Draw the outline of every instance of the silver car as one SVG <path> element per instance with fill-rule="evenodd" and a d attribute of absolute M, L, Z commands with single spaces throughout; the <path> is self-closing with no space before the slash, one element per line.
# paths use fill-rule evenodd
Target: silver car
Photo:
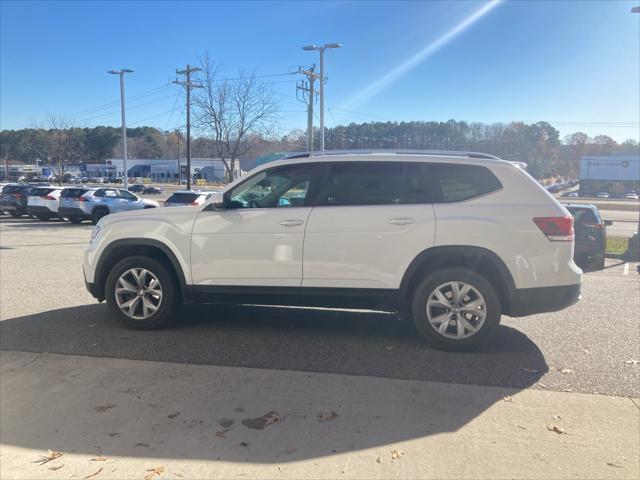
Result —
<path fill-rule="evenodd" d="M 109 188 L 69 187 L 62 191 L 58 211 L 59 216 L 66 219 L 72 223 L 79 223 L 85 220 L 91 220 L 95 225 L 103 217 L 111 213 L 149 208 L 155 208 L 159 206 L 158 202 L 141 198 L 127 190 L 116 188 Z"/>

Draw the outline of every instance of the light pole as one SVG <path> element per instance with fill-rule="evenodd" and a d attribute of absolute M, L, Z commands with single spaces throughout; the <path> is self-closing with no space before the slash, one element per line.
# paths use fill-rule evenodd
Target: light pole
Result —
<path fill-rule="evenodd" d="M 126 131 L 125 108 L 124 79 L 124 74 L 129 73 L 133 73 L 133 70 L 127 69 L 122 69 L 118 70 L 111 70 L 106 73 L 119 75 L 120 79 L 121 106 L 122 124 L 123 148 L 123 167 L 124 171 L 123 180 L 123 185 L 124 189 L 128 189 L 128 181 L 127 158 L 127 140 Z"/>
<path fill-rule="evenodd" d="M 636 260 L 640 259 L 640 209 L 639 212 L 638 225 L 636 231 L 629 241 L 627 251 L 625 254 L 626 257 L 631 260 Z M 640 7 L 634 7 L 631 9 L 631 13 L 640 13 Z"/>
<path fill-rule="evenodd" d="M 324 83 L 325 79 L 324 70 L 324 51 L 327 49 L 333 49 L 342 47 L 342 44 L 338 43 L 327 43 L 322 46 L 311 45 L 303 46 L 302 49 L 306 51 L 311 51 L 315 50 L 319 51 L 320 57 L 320 151 L 325 151 L 324 140 Z"/>

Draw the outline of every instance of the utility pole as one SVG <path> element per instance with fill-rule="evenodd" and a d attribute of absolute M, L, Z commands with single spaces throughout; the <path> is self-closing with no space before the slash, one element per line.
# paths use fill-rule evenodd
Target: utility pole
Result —
<path fill-rule="evenodd" d="M 187 118 L 186 127 L 186 143 L 187 165 L 187 190 L 191 190 L 191 148 L 190 125 L 190 104 L 191 88 L 202 88 L 202 85 L 191 83 L 191 74 L 195 72 L 201 71 L 201 68 L 193 67 L 187 64 L 186 69 L 182 70 L 176 70 L 176 74 L 185 76 L 185 81 L 174 80 L 172 83 L 184 86 L 186 90 L 186 114 Z"/>
<path fill-rule="evenodd" d="M 181 175 L 180 154 L 180 137 L 181 135 L 179 129 L 175 129 L 175 131 L 177 138 L 177 155 L 178 175 L 179 184 L 181 187 Z"/>
<path fill-rule="evenodd" d="M 309 45 L 301 47 L 304 51 L 310 51 L 317 50 L 320 55 L 320 150 L 325 151 L 324 144 L 324 85 L 325 81 L 324 68 L 324 53 L 326 49 L 334 49 L 342 47 L 342 44 L 338 43 L 328 43 L 323 46 Z"/>
<path fill-rule="evenodd" d="M 313 116 L 313 109 L 315 101 L 315 80 L 321 77 L 320 75 L 315 73 L 315 64 L 308 69 L 299 68 L 299 72 L 307 77 L 308 81 L 302 80 L 296 87 L 298 91 L 302 92 L 303 99 L 301 101 L 307 104 L 307 151 L 312 152 L 314 149 Z"/>
<path fill-rule="evenodd" d="M 121 106 L 122 126 L 123 148 L 123 168 L 124 172 L 123 179 L 123 186 L 126 191 L 128 188 L 128 180 L 127 157 L 127 143 L 126 130 L 125 107 L 124 78 L 124 74 L 129 73 L 133 73 L 133 70 L 127 69 L 123 69 L 119 70 L 111 70 L 106 73 L 119 75 L 120 79 Z"/>

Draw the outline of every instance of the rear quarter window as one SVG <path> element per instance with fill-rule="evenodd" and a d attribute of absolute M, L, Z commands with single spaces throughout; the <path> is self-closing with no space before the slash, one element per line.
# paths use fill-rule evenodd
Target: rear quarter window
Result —
<path fill-rule="evenodd" d="M 482 166 L 472 165 L 441 164 L 432 166 L 432 171 L 435 177 L 436 203 L 451 203 L 464 201 L 479 197 L 496 191 L 502 189 L 502 184 L 488 168 Z"/>
<path fill-rule="evenodd" d="M 167 199 L 167 203 L 182 203 L 189 204 L 195 201 L 200 195 L 196 193 L 175 193 Z"/>
<path fill-rule="evenodd" d="M 62 191 L 61 196 L 66 198 L 71 197 L 73 198 L 82 196 L 83 195 L 90 190 L 86 189 L 80 188 L 69 188 Z"/>

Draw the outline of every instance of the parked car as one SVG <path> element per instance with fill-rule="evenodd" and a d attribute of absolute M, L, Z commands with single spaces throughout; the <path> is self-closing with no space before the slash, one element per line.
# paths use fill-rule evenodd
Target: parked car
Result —
<path fill-rule="evenodd" d="M 15 184 L 6 184 L 0 197 L 0 210 L 6 212 L 14 218 L 18 218 L 27 214 L 27 198 L 31 189 L 35 186 L 39 186 L 40 185 L 13 183 Z"/>
<path fill-rule="evenodd" d="M 123 189 L 103 187 L 98 188 L 78 187 L 70 187 L 63 190 L 60 197 L 59 216 L 67 219 L 72 223 L 79 223 L 85 220 L 91 220 L 95 225 L 103 217 L 109 214 L 124 211 L 159 207 L 158 203 L 151 200 L 143 199 L 128 191 Z"/>
<path fill-rule="evenodd" d="M 574 258 L 576 263 L 583 268 L 587 267 L 595 269 L 603 269 L 605 265 L 606 235 L 606 227 L 614 223 L 609 220 L 602 220 L 598 209 L 595 205 L 583 204 L 567 204 L 565 205 L 574 218 L 575 238 Z"/>
<path fill-rule="evenodd" d="M 300 154 L 261 166 L 234 182 L 200 208 L 180 208 L 120 214 L 103 218 L 93 232 L 83 265 L 87 288 L 99 301 L 106 300 L 115 315 L 129 328 L 153 329 L 167 322 L 180 302 L 228 302 L 384 309 L 412 319 L 418 331 L 437 347 L 458 350 L 474 346 L 499 323 L 501 315 L 520 316 L 563 309 L 579 299 L 582 272 L 573 261 L 573 217 L 519 165 L 482 153 L 447 152 L 437 153 L 335 153 Z M 280 203 L 283 198 L 302 198 L 303 202 Z"/>
<path fill-rule="evenodd" d="M 28 214 L 44 221 L 59 217 L 58 216 L 59 197 L 64 187 L 48 186 L 39 186 L 31 189 L 28 196 L 26 209 Z"/>
<path fill-rule="evenodd" d="M 576 192 L 568 192 L 563 194 L 560 196 L 566 198 L 568 197 L 571 198 L 579 197 L 579 194 Z"/>
<path fill-rule="evenodd" d="M 597 194 L 596 192 L 596 197 L 599 198 L 609 198 L 609 193 L 605 192 L 598 192 Z"/>
<path fill-rule="evenodd" d="M 145 187 L 145 185 L 141 184 L 134 184 L 130 186 L 129 187 L 129 191 L 135 193 L 141 193 L 144 191 Z"/>
<path fill-rule="evenodd" d="M 636 191 L 626 192 L 624 198 L 629 199 L 638 200 L 640 197 Z"/>
<path fill-rule="evenodd" d="M 201 206 L 211 197 L 214 192 L 210 191 L 188 190 L 184 190 L 182 191 L 178 191 L 172 194 L 164 203 L 165 207 L 190 206 Z"/>
<path fill-rule="evenodd" d="M 155 186 L 145 186 L 142 193 L 147 194 L 160 194 L 164 191 L 160 188 Z"/>

